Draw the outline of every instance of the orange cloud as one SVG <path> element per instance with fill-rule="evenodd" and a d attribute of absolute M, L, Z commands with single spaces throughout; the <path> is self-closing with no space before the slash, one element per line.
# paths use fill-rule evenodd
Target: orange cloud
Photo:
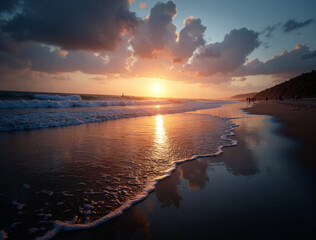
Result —
<path fill-rule="evenodd" d="M 143 9 L 147 7 L 147 4 L 144 2 L 140 2 L 139 7 L 139 9 Z"/>
<path fill-rule="evenodd" d="M 132 5 L 135 1 L 136 0 L 128 0 L 129 5 Z"/>

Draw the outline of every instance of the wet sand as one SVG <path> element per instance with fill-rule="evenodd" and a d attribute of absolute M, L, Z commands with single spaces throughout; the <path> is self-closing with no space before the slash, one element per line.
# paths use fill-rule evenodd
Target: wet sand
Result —
<path fill-rule="evenodd" d="M 297 153 L 301 151 L 299 142 L 283 134 L 284 128 L 279 119 L 264 115 L 243 114 L 239 109 L 246 108 L 246 104 L 225 106 L 218 109 L 202 110 L 198 113 L 216 115 L 229 118 L 232 122 L 239 125 L 235 130 L 235 139 L 239 142 L 239 146 L 224 149 L 224 153 L 217 157 L 211 158 L 201 158 L 193 161 L 180 164 L 170 177 L 158 183 L 156 188 L 144 201 L 135 205 L 118 217 L 95 228 L 79 231 L 59 233 L 54 239 L 213 239 L 316 239 L 316 210 L 315 206 L 316 198 L 316 190 L 313 175 L 302 161 Z M 258 104 L 256 108 L 262 106 L 266 104 Z"/>
<path fill-rule="evenodd" d="M 295 153 L 299 156 L 302 156 L 301 161 L 307 164 L 315 174 L 316 172 L 316 150 L 315 152 L 316 140 L 315 136 L 316 132 L 316 99 L 307 99 L 303 100 L 292 101 L 294 100 L 277 101 L 259 102 L 252 107 L 244 110 L 253 114 L 258 114 L 269 115 L 274 116 L 276 121 L 283 123 L 283 126 L 280 130 L 281 134 L 283 134 L 299 142 L 300 146 L 300 150 Z"/>

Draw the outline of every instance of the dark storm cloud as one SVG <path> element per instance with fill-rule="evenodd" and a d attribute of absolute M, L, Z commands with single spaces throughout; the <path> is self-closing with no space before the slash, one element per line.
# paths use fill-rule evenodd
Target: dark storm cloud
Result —
<path fill-rule="evenodd" d="M 288 20 L 285 24 L 283 24 L 282 28 L 283 32 L 290 32 L 300 28 L 302 28 L 309 25 L 310 24 L 314 22 L 314 19 L 309 19 L 303 22 L 300 22 L 294 19 L 290 19 L 292 20 Z"/>
<path fill-rule="evenodd" d="M 90 50 L 115 50 L 121 39 L 121 33 L 128 31 L 132 31 L 140 21 L 135 14 L 129 11 L 129 2 L 126 0 L 96 0 L 92 2 L 88 0 L 56 0 L 52 1 L 34 0 L 28 0 L 23 2 L 21 13 L 14 16 L 14 18 L 5 22 L 2 26 L 2 30 L 8 34 L 17 41 L 29 41 L 40 42 L 61 47 L 68 50 L 75 50 L 79 49 Z"/>
<path fill-rule="evenodd" d="M 203 47 L 194 55 L 189 64 L 185 65 L 185 70 L 189 72 L 193 72 L 200 76 L 211 76 L 218 73 L 225 74 L 233 71 L 245 63 L 247 57 L 253 50 L 259 46 L 258 33 L 247 29 L 243 28 L 238 30 L 232 30 L 228 35 L 227 33 L 223 41 L 213 44 L 208 44 Z"/>

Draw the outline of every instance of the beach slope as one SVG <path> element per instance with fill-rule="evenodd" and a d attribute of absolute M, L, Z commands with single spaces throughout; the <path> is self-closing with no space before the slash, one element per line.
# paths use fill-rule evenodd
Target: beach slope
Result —
<path fill-rule="evenodd" d="M 306 163 L 316 171 L 316 157 L 315 150 L 316 140 L 315 136 L 316 130 L 315 124 L 316 114 L 316 99 L 306 99 L 304 100 L 294 101 L 290 100 L 282 101 L 272 101 L 260 102 L 256 104 L 252 107 L 244 109 L 246 111 L 253 114 L 271 115 L 275 117 L 275 119 L 283 124 L 283 126 L 280 130 L 282 134 L 295 140 L 299 141 L 300 145 L 300 151 L 297 153 L 302 155 L 301 159 Z"/>

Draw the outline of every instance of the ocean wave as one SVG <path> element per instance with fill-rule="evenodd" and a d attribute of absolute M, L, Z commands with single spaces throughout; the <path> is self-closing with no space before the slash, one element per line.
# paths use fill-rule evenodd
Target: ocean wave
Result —
<path fill-rule="evenodd" d="M 73 100 L 59 100 L 61 101 L 53 100 L 40 100 L 34 99 L 36 100 L 6 100 L 0 101 L 0 109 L 10 109 L 33 108 L 70 108 L 91 107 L 95 107 L 118 106 L 124 106 L 147 105 L 155 105 L 170 104 L 171 102 L 167 100 L 157 100 L 137 101 L 123 100 L 119 101 L 109 100 L 111 101 L 99 100 L 95 101 Z"/>
<path fill-rule="evenodd" d="M 78 95 L 66 95 L 64 96 L 60 95 L 56 95 L 40 94 L 33 94 L 34 98 L 42 100 L 61 100 L 59 101 L 68 100 L 81 100 L 81 97 Z"/>
<path fill-rule="evenodd" d="M 167 105 L 159 107 L 150 107 L 128 108 L 97 110 L 57 111 L 41 111 L 24 113 L 22 114 L 18 112 L 8 113 L 3 113 L 0 122 L 0 131 L 8 131 L 17 130 L 34 129 L 65 126 L 74 125 L 86 123 L 97 122 L 116 119 L 125 118 L 156 115 L 161 114 L 168 114 L 185 112 L 199 110 L 199 109 L 216 108 L 224 104 L 229 102 L 193 102 L 185 104 L 174 104 L 171 106 Z"/>

